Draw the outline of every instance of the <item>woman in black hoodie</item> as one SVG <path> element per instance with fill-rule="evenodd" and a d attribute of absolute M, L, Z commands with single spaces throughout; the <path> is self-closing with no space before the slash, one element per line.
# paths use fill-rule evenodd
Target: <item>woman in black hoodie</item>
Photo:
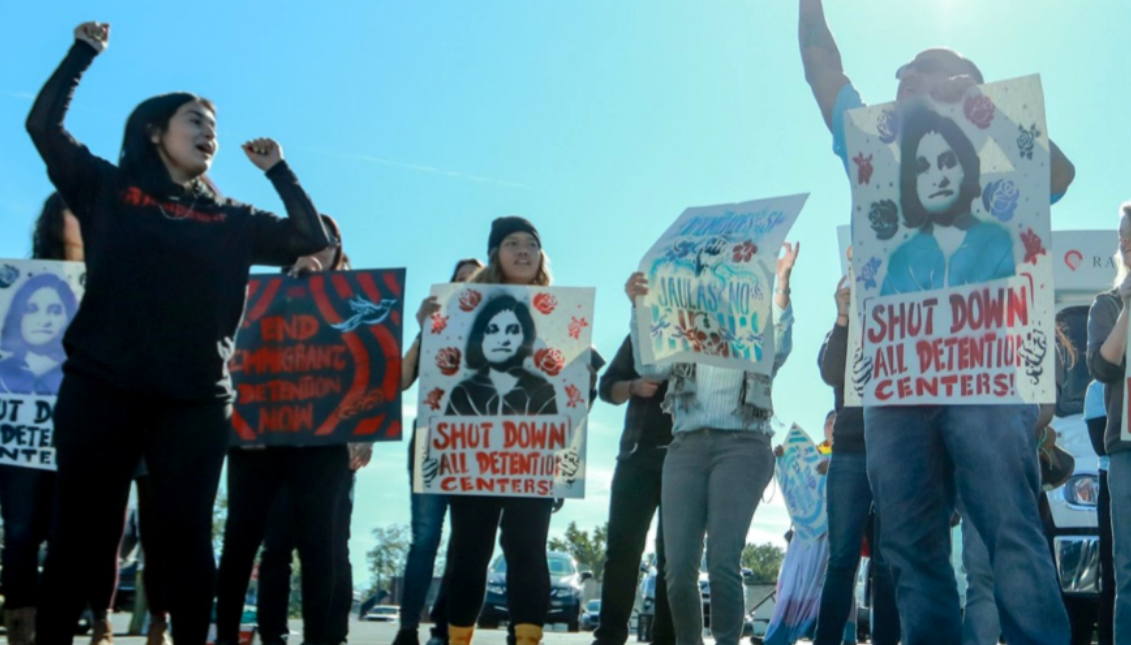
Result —
<path fill-rule="evenodd" d="M 82 73 L 108 44 L 109 25 L 90 22 L 76 28 L 74 45 L 38 95 L 26 125 L 51 179 L 82 225 L 87 273 L 84 300 L 64 339 L 68 357 L 55 411 L 55 441 L 57 452 L 57 515 L 43 576 L 36 642 L 44 645 L 69 644 L 85 593 L 74 581 L 90 579 L 92 565 L 116 551 L 130 478 L 143 455 L 149 467 L 154 506 L 152 555 L 169 563 L 169 608 L 178 645 L 203 645 L 207 637 L 215 573 L 211 539 L 212 509 L 228 440 L 232 387 L 227 367 L 244 304 L 251 265 L 287 265 L 332 244 L 311 201 L 284 160 L 279 144 L 260 138 L 242 146 L 248 157 L 274 184 L 289 214 L 286 219 L 219 196 L 205 176 L 218 149 L 214 105 L 190 93 L 165 94 L 143 101 L 128 118 L 118 166 L 95 156 L 63 127 L 64 117 Z"/>

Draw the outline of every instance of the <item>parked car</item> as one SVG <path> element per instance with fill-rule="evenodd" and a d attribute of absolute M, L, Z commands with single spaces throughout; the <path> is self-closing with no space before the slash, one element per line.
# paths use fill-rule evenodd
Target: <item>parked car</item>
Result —
<path fill-rule="evenodd" d="M 384 622 L 396 622 L 399 617 L 399 606 L 393 605 L 376 605 L 365 614 L 365 621 Z"/>
<path fill-rule="evenodd" d="M 581 622 L 580 626 L 583 631 L 594 631 L 599 624 L 599 618 L 601 602 L 598 598 L 597 600 L 592 600 L 586 603 L 585 609 L 581 617 Z"/>
<path fill-rule="evenodd" d="M 577 564 L 569 554 L 557 552 L 547 552 L 551 588 L 550 609 L 546 623 L 566 623 L 570 632 L 580 631 L 582 584 L 593 577 L 590 572 L 579 572 Z M 492 565 L 489 571 L 485 601 L 477 623 L 480 628 L 497 628 L 500 622 L 508 620 L 507 589 L 506 575 L 507 565 L 504 556 L 499 556 Z"/>

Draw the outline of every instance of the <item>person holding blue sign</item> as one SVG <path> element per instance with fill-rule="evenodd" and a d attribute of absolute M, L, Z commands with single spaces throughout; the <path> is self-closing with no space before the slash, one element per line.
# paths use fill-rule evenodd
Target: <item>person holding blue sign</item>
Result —
<path fill-rule="evenodd" d="M 736 645 L 742 635 L 744 610 L 740 566 L 746 535 L 760 498 L 774 474 L 774 455 L 770 447 L 772 408 L 754 404 L 756 383 L 762 382 L 762 375 L 697 363 L 646 365 L 641 360 L 636 299 L 648 293 L 648 280 L 639 272 L 630 275 L 624 291 L 633 304 L 631 334 L 636 372 L 647 378 L 667 379 L 668 388 L 662 408 L 673 417 L 673 437 L 664 460 L 660 509 L 664 528 L 668 595 L 677 645 L 700 645 L 704 620 L 698 580 L 705 535 L 711 535 L 706 547 L 711 592 L 711 631 L 718 645 Z M 800 247 L 786 243 L 784 254 L 777 261 L 777 280 L 772 309 L 775 354 L 771 374 L 776 374 L 791 353 L 793 320 L 789 283 Z"/>
<path fill-rule="evenodd" d="M 67 359 L 54 416 L 58 472 L 56 516 L 43 575 L 36 641 L 42 645 L 69 645 L 86 593 L 75 581 L 95 578 L 99 561 L 116 553 L 129 481 L 143 455 L 149 467 L 154 512 L 151 555 L 169 563 L 168 607 L 178 645 L 202 645 L 207 638 L 216 575 L 211 536 L 213 506 L 231 430 L 232 383 L 227 368 L 244 308 L 251 265 L 284 265 L 333 245 L 310 199 L 283 158 L 282 148 L 271 139 L 255 139 L 241 146 L 251 162 L 271 179 L 289 215 L 285 219 L 220 196 L 206 176 L 218 149 L 215 104 L 184 91 L 143 100 L 128 118 L 117 166 L 94 155 L 64 128 L 66 113 L 82 74 L 109 44 L 109 25 L 90 21 L 75 28 L 73 46 L 37 96 L 25 125 L 54 185 L 79 220 L 83 234 L 87 274 L 83 304 L 65 336 Z"/>
<path fill-rule="evenodd" d="M 988 549 L 998 586 L 1003 630 L 1009 642 L 1057 645 L 1068 642 L 1070 631 L 1055 572 L 1042 531 L 1036 500 L 1040 474 L 1036 458 L 1037 405 L 939 405 L 935 406 L 877 406 L 864 408 L 868 472 L 883 528 L 882 543 L 898 584 L 897 597 L 906 645 L 960 642 L 963 623 L 950 560 L 949 522 L 958 492 Z M 799 0 L 798 36 L 805 76 L 833 138 L 833 149 L 848 172 L 845 112 L 865 105 L 843 69 L 840 52 L 825 19 L 822 0 Z M 929 98 L 944 103 L 956 103 L 984 79 L 978 66 L 952 49 L 931 47 L 897 70 L 896 100 Z M 939 135 L 914 154 L 935 167 L 930 174 L 949 178 L 947 187 L 920 190 L 916 179 L 916 194 L 944 206 L 958 194 L 956 160 L 944 148 L 956 146 Z M 1053 203 L 1065 193 L 1075 176 L 1074 167 L 1056 145 L 1050 142 L 1050 190 Z M 970 273 L 985 280 L 1009 269 L 999 265 Z M 986 473 L 994 473 L 995 495 L 983 495 Z M 927 254 L 915 253 L 906 266 L 927 260 Z M 986 251 L 993 251 L 1000 243 L 987 243 Z"/>

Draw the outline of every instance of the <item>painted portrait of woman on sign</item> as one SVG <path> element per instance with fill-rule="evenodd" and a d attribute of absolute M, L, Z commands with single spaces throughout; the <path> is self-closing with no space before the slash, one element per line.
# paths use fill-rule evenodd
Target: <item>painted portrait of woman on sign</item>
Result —
<path fill-rule="evenodd" d="M 63 279 L 51 273 L 40 273 L 23 282 L 13 293 L 0 333 L 0 393 L 46 395 L 56 394 L 62 379 L 62 365 L 66 357 L 62 342 L 65 330 L 77 311 L 78 300 L 71 286 Z"/>

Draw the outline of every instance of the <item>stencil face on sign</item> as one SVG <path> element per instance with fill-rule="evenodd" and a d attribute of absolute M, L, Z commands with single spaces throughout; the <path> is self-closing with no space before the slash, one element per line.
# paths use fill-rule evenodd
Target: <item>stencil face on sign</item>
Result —
<path fill-rule="evenodd" d="M 594 291 L 587 289 L 540 288 L 475 285 L 437 285 L 432 290 L 442 306 L 421 342 L 420 416 L 417 432 L 415 489 L 419 492 L 545 497 L 582 497 L 584 489 L 585 418 L 588 410 L 590 325 Z"/>
<path fill-rule="evenodd" d="M 0 261 L 0 407 L 0 464 L 12 464 L 42 469 L 54 469 L 53 428 L 52 418 L 55 398 L 63 377 L 62 367 L 66 357 L 63 342 L 64 334 L 78 310 L 85 270 L 81 263 L 42 261 Z"/>
<path fill-rule="evenodd" d="M 1030 77 L 973 88 L 964 100 L 950 105 L 926 98 L 850 111 L 845 117 L 846 140 L 852 157 L 872 159 L 869 183 L 853 183 L 854 302 L 859 312 L 861 347 L 850 359 L 864 405 L 911 405 L 925 403 L 990 403 L 1051 402 L 1054 396 L 1053 355 L 1048 346 L 1053 333 L 1053 302 L 1049 215 L 1049 151 L 1039 77 Z"/>

